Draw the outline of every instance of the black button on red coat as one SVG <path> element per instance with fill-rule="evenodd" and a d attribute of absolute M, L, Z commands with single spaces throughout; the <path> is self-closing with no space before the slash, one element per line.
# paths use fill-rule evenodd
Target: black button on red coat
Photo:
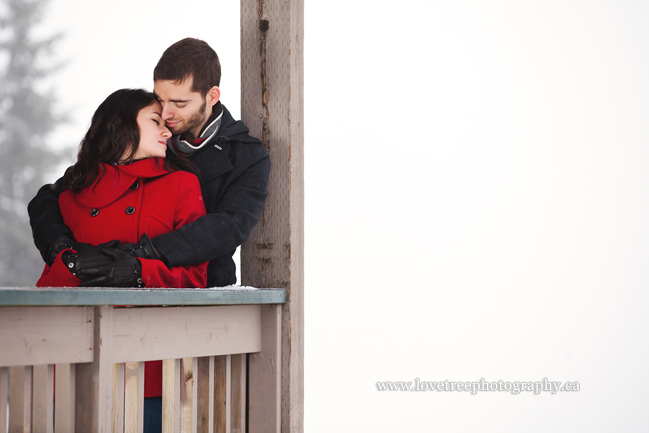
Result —
<path fill-rule="evenodd" d="M 131 206 L 126 209 L 126 213 L 129 215 L 133 214 L 135 212 L 135 208 Z"/>
<path fill-rule="evenodd" d="M 97 216 L 99 213 L 99 209 L 95 208 L 91 210 L 90 215 L 93 217 Z"/>

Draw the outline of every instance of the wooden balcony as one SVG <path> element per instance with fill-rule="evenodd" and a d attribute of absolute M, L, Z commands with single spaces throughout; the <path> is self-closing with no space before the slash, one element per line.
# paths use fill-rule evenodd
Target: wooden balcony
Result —
<path fill-rule="evenodd" d="M 0 433 L 9 425 L 9 432 L 141 432 L 143 424 L 144 361 L 163 359 L 163 432 L 257 432 L 280 431 L 281 403 L 281 306 L 288 300 L 284 289 L 116 289 L 0 288 Z"/>

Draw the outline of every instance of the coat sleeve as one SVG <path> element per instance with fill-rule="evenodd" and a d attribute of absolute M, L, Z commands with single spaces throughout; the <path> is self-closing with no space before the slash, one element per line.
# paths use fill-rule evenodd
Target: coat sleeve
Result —
<path fill-rule="evenodd" d="M 28 211 L 34 242 L 44 260 L 47 261 L 49 248 L 53 241 L 64 235 L 73 238 L 72 232 L 65 224 L 59 208 L 58 198 L 61 193 L 67 184 L 62 177 L 53 184 L 48 184 L 41 187 L 37 194 L 30 202 L 28 206 Z"/>
<path fill-rule="evenodd" d="M 81 280 L 72 274 L 66 267 L 61 258 L 62 254 L 66 252 L 76 252 L 73 250 L 67 249 L 60 252 L 51 267 L 46 264 L 41 276 L 36 284 L 36 287 L 80 287 Z"/>
<path fill-rule="evenodd" d="M 184 265 L 199 262 L 209 261 L 226 254 L 230 254 L 249 237 L 250 233 L 261 217 L 267 194 L 267 187 L 270 171 L 270 158 L 265 149 L 260 145 L 250 164 L 227 188 L 222 197 L 210 213 L 185 226 L 173 232 L 158 236 L 153 240 L 156 247 L 172 265 Z"/>
<path fill-rule="evenodd" d="M 161 260 L 140 259 L 142 266 L 142 277 L 146 287 L 187 288 L 204 288 L 207 284 L 207 262 L 178 266 L 167 267 Z M 179 228 L 198 219 L 206 214 L 205 208 L 199 182 L 196 176 L 184 172 L 178 184 L 174 215 L 174 230 Z"/>

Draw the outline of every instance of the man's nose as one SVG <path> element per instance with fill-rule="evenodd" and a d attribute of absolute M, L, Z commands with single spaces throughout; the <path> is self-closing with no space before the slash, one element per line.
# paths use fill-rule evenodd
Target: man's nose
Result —
<path fill-rule="evenodd" d="M 162 119 L 166 121 L 174 117 L 174 113 L 172 109 L 171 111 L 169 104 L 166 104 L 162 111 Z"/>

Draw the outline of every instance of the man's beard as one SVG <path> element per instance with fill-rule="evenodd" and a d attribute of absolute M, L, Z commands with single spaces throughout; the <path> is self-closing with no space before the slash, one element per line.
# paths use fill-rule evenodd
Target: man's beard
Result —
<path fill-rule="evenodd" d="M 178 131 L 171 131 L 176 135 L 180 135 L 184 134 L 187 135 L 186 133 L 201 125 L 208 119 L 210 114 L 208 110 L 208 105 L 206 100 L 204 98 L 205 107 L 204 105 L 203 110 L 200 110 L 189 118 L 186 122 L 182 130 Z M 199 137 L 191 137 L 192 140 Z"/>

